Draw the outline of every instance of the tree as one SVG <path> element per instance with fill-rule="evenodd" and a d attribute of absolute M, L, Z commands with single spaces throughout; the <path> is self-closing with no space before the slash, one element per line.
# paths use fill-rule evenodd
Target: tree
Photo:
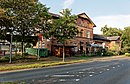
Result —
<path fill-rule="evenodd" d="M 12 17 L 10 17 L 6 16 L 6 11 L 4 9 L 0 8 L 0 34 L 1 32 L 0 37 L 2 39 L 6 39 L 6 33 L 10 31 L 11 27 L 13 26 L 11 22 Z"/>
<path fill-rule="evenodd" d="M 122 30 L 120 29 L 109 27 L 108 28 L 106 24 L 105 26 L 101 28 L 101 30 L 103 33 L 103 35 L 108 36 L 121 36 L 122 34 Z"/>
<path fill-rule="evenodd" d="M 12 33 L 13 31 L 12 32 L 13 26 L 11 22 L 11 18 L 7 16 L 6 15 L 5 11 L 6 12 L 4 9 L 0 8 L 0 28 L 1 36 L 0 34 L 1 39 L 4 39 L 5 40 L 7 36 L 7 32 L 11 32 Z M 10 36 L 11 36 L 10 43 L 10 50 L 9 48 L 10 52 L 10 58 L 9 63 L 12 63 L 12 34 Z"/>
<path fill-rule="evenodd" d="M 13 24 L 13 29 L 16 29 L 12 31 L 16 31 L 16 33 L 14 34 L 19 35 L 22 37 L 18 39 L 22 40 L 21 41 L 22 45 L 22 55 L 23 57 L 24 47 L 25 46 L 23 46 L 26 41 L 25 38 L 26 40 L 25 36 L 29 36 L 35 33 L 33 32 L 38 30 L 39 32 L 41 29 L 48 30 L 44 28 L 47 28 L 45 24 L 46 24 L 45 21 L 48 21 L 48 14 L 49 16 L 48 12 L 49 8 L 46 8 L 45 5 L 43 5 L 39 2 L 36 0 L 1 0 L 0 3 L 0 7 L 4 9 L 5 11 L 6 9 L 6 14 L 7 16 L 11 16 L 14 17 L 11 23 Z M 46 33 L 45 35 L 47 35 Z"/>
<path fill-rule="evenodd" d="M 71 10 L 67 9 L 63 9 L 63 10 L 61 13 L 60 11 L 61 17 L 59 17 L 59 19 L 54 20 L 53 24 L 54 22 L 54 27 L 51 31 L 53 32 L 53 36 L 57 39 L 57 41 L 61 42 L 63 45 L 63 61 L 65 61 L 65 41 L 67 41 L 67 40 L 75 38 L 78 32 L 78 30 L 76 26 L 76 21 L 74 21 L 78 18 L 77 17 L 76 15 L 72 15 L 71 12 Z"/>
<path fill-rule="evenodd" d="M 123 46 L 126 47 L 130 47 L 130 25 L 129 27 L 125 27 L 121 38 L 123 43 Z"/>

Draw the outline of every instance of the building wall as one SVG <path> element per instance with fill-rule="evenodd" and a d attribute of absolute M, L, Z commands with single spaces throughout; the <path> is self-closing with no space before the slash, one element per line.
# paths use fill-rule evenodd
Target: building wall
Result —
<path fill-rule="evenodd" d="M 65 49 L 66 53 L 69 53 L 71 57 L 71 53 L 73 55 L 74 53 L 72 52 L 80 52 L 81 54 L 81 51 L 84 51 L 85 54 L 87 50 L 88 50 L 86 45 L 89 44 L 91 44 L 93 41 L 93 26 L 92 24 L 88 19 L 78 16 L 77 22 L 77 26 L 78 30 L 82 33 L 79 33 L 75 39 L 72 39 L 65 42 Z M 49 52 L 53 55 L 57 56 L 61 56 L 62 54 L 62 44 L 58 43 L 54 38 L 53 36 L 50 40 L 44 39 L 43 42 L 45 44 L 44 47 L 47 48 L 48 48 Z"/>
<path fill-rule="evenodd" d="M 121 50 L 121 42 L 119 38 L 118 40 L 112 41 L 109 43 L 109 48 L 110 50 L 119 51 Z"/>

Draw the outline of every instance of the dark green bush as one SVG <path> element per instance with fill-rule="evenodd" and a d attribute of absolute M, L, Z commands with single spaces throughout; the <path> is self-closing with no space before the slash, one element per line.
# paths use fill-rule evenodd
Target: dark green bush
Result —
<path fill-rule="evenodd" d="M 11 58 L 9 56 L 5 56 L 0 59 L 3 61 L 7 61 Z"/>
<path fill-rule="evenodd" d="M 28 56 L 28 53 L 23 53 L 24 56 Z"/>

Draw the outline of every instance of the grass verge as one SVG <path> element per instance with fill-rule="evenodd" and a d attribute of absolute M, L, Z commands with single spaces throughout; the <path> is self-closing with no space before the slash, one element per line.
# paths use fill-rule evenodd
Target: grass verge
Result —
<path fill-rule="evenodd" d="M 15 65 L 11 66 L 0 66 L 0 71 L 6 71 L 15 70 L 26 69 L 37 68 L 48 67 L 49 66 L 62 65 L 76 63 L 85 62 L 88 60 L 73 60 L 75 61 L 63 62 L 57 62 L 43 63 L 43 62 L 31 64 Z"/>

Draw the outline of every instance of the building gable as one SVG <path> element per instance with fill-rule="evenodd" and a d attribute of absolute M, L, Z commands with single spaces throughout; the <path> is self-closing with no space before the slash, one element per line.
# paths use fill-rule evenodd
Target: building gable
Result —
<path fill-rule="evenodd" d="M 80 13 L 82 14 L 78 14 L 78 16 L 88 20 L 92 25 L 93 27 L 97 27 L 96 26 L 92 20 L 90 19 L 86 13 Z"/>

